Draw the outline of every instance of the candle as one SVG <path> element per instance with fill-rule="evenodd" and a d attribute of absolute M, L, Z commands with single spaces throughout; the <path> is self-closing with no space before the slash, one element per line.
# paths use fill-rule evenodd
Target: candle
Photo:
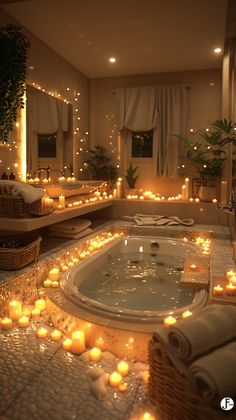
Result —
<path fill-rule="evenodd" d="M 96 347 L 101 348 L 99 349 L 104 350 L 104 341 L 102 337 L 98 337 L 95 341 L 95 343 Z"/>
<path fill-rule="evenodd" d="M 48 330 L 46 328 L 42 327 L 41 328 L 37 330 L 36 335 L 38 338 L 43 338 L 47 337 L 48 333 Z"/>
<path fill-rule="evenodd" d="M 44 197 L 42 203 L 43 203 L 43 207 L 48 208 L 52 208 L 53 206 L 54 200 L 50 198 L 46 197 Z"/>
<path fill-rule="evenodd" d="M 32 318 L 39 317 L 40 315 L 40 310 L 37 308 L 36 308 L 32 310 L 31 314 Z"/>
<path fill-rule="evenodd" d="M 23 328 L 26 327 L 28 327 L 30 322 L 29 318 L 26 316 L 21 316 L 23 317 L 19 318 L 18 323 L 19 326 Z"/>
<path fill-rule="evenodd" d="M 112 193 L 114 199 L 118 198 L 117 197 L 117 191 L 116 187 L 113 191 L 113 195 Z"/>
<path fill-rule="evenodd" d="M 230 277 L 230 281 L 235 287 L 236 285 L 236 275 L 235 274 Z"/>
<path fill-rule="evenodd" d="M 186 185 L 182 185 L 181 190 L 181 192 L 182 200 L 186 200 Z"/>
<path fill-rule="evenodd" d="M 62 272 L 64 272 L 68 270 L 68 266 L 67 265 L 63 265 L 62 268 Z"/>
<path fill-rule="evenodd" d="M 231 271 L 227 271 L 226 276 L 229 281 L 231 277 L 236 274 L 233 270 L 229 270 Z"/>
<path fill-rule="evenodd" d="M 165 318 L 164 321 L 164 326 L 165 328 L 169 328 L 170 326 L 175 324 L 176 323 L 176 319 L 174 317 L 170 316 L 169 316 Z"/>
<path fill-rule="evenodd" d="M 13 324 L 12 319 L 11 319 L 7 317 L 6 317 L 2 319 L 1 322 L 1 328 L 3 331 L 7 331 L 11 329 L 12 329 Z"/>
<path fill-rule="evenodd" d="M 121 374 L 123 376 L 127 376 L 129 371 L 129 364 L 126 362 L 122 360 L 123 361 L 120 361 L 117 365 L 117 372 Z"/>
<path fill-rule="evenodd" d="M 59 280 L 60 276 L 60 270 L 57 268 L 52 268 L 49 272 L 49 279 L 52 280 Z"/>
<path fill-rule="evenodd" d="M 62 210 L 63 209 L 60 203 L 58 206 L 58 210 Z"/>
<path fill-rule="evenodd" d="M 152 413 L 146 412 L 142 414 L 139 418 L 139 420 L 156 420 L 156 417 L 151 414 Z"/>
<path fill-rule="evenodd" d="M 217 203 L 217 199 L 215 198 L 213 198 L 212 201 L 212 203 Z"/>
<path fill-rule="evenodd" d="M 191 264 L 190 267 L 190 268 L 192 271 L 196 271 L 197 270 L 197 266 L 195 264 Z"/>
<path fill-rule="evenodd" d="M 120 386 L 122 380 L 122 376 L 117 372 L 113 372 L 113 373 L 109 375 L 109 382 L 110 386 L 115 387 L 119 387 L 119 384 Z"/>
<path fill-rule="evenodd" d="M 54 330 L 52 331 L 50 336 L 53 341 L 59 341 L 61 339 L 62 335 L 62 333 L 58 330 Z"/>
<path fill-rule="evenodd" d="M 46 303 L 45 299 L 39 299 L 35 301 L 35 308 L 37 308 L 40 312 L 45 310 L 46 308 Z"/>
<path fill-rule="evenodd" d="M 226 286 L 226 293 L 229 295 L 236 295 L 236 286 L 235 286 L 231 283 L 227 285 Z"/>
<path fill-rule="evenodd" d="M 55 280 L 56 281 L 52 281 L 52 288 L 56 288 L 59 287 L 60 282 L 59 284 L 59 282 Z"/>
<path fill-rule="evenodd" d="M 120 392 L 126 392 L 128 389 L 128 383 L 124 382 L 126 383 L 121 383 L 118 388 Z"/>
<path fill-rule="evenodd" d="M 71 344 L 70 348 L 71 352 L 76 353 L 74 354 L 79 354 L 85 351 L 86 347 L 85 346 L 85 335 L 83 331 L 75 331 L 72 333 L 71 340 Z"/>
<path fill-rule="evenodd" d="M 188 200 L 189 196 L 189 178 L 185 178 L 185 188 L 186 186 L 185 193 L 185 199 Z"/>
<path fill-rule="evenodd" d="M 194 200 L 191 196 L 189 199 L 189 202 L 193 202 Z"/>
<path fill-rule="evenodd" d="M 117 194 L 117 198 L 120 199 L 121 197 L 121 182 L 119 181 L 117 181 L 116 186 Z"/>
<path fill-rule="evenodd" d="M 186 318 L 190 316 L 192 316 L 192 312 L 188 310 L 182 313 L 182 318 Z"/>
<path fill-rule="evenodd" d="M 45 288 L 48 288 L 52 286 L 52 281 L 50 279 L 46 279 L 46 281 L 45 279 L 43 283 Z"/>
<path fill-rule="evenodd" d="M 90 360 L 96 362 L 100 361 L 101 357 L 101 350 L 99 348 L 95 347 L 91 349 L 89 353 Z"/>
<path fill-rule="evenodd" d="M 219 285 L 215 286 L 214 285 L 213 292 L 213 293 L 219 295 L 223 295 L 224 293 L 224 288 Z"/>
<path fill-rule="evenodd" d="M 144 371 L 143 374 L 143 380 L 145 384 L 148 384 L 149 382 L 149 375 L 150 377 L 149 371 Z"/>
<path fill-rule="evenodd" d="M 45 184 L 49 182 L 47 178 L 45 178 L 41 181 Z"/>
<path fill-rule="evenodd" d="M 197 237 L 195 242 L 197 242 L 195 243 L 199 245 L 204 243 L 204 239 L 200 237 Z"/>
<path fill-rule="evenodd" d="M 60 196 L 59 194 L 59 206 L 60 204 L 62 208 L 65 208 L 65 196 L 61 194 Z"/>
<path fill-rule="evenodd" d="M 67 263 L 68 267 L 72 267 L 74 265 L 73 261 L 70 261 Z"/>
<path fill-rule="evenodd" d="M 72 340 L 68 338 L 64 340 L 62 344 L 63 349 L 67 351 L 71 350 L 70 349 Z"/>
<path fill-rule="evenodd" d="M 72 257 L 72 262 L 75 264 L 80 260 L 75 257 L 73 259 Z"/>
<path fill-rule="evenodd" d="M 9 302 L 9 318 L 10 318 L 15 321 L 17 321 L 22 315 L 22 303 L 23 302 L 14 300 L 14 301 Z"/>
<path fill-rule="evenodd" d="M 31 318 L 32 310 L 28 308 L 24 308 L 23 311 L 22 315 L 28 317 L 30 319 Z"/>

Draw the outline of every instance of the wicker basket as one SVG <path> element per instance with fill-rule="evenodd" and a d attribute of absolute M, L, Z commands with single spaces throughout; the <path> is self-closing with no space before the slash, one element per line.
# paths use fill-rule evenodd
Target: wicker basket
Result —
<path fill-rule="evenodd" d="M 31 204 L 25 203 L 22 197 L 17 196 L 7 195 L 3 194 L 5 195 L 0 195 L 0 216 L 9 217 L 28 217 L 32 214 L 36 214 L 40 213 L 41 209 L 41 200 L 38 200 Z"/>
<path fill-rule="evenodd" d="M 32 262 L 36 260 L 39 254 L 40 247 L 40 243 L 42 239 L 39 235 L 33 235 L 27 236 L 20 235 L 0 240 L 0 269 L 5 270 L 14 270 L 22 268 L 26 266 Z"/>
<path fill-rule="evenodd" d="M 233 408 L 233 413 L 222 411 L 220 408 L 214 407 L 197 395 L 191 386 L 188 380 L 182 376 L 180 374 L 172 364 L 165 350 L 164 346 L 159 343 L 154 336 L 149 343 L 149 360 L 150 372 L 148 392 L 150 401 L 153 403 L 162 420 L 236 420 L 235 410 Z"/>

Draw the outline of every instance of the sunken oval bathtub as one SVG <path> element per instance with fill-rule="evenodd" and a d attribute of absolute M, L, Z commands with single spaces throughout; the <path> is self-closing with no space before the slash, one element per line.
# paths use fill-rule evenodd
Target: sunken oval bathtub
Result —
<path fill-rule="evenodd" d="M 186 243 L 179 239 L 155 237 L 135 237 L 130 236 L 117 239 L 94 254 L 73 267 L 62 277 L 61 286 L 64 297 L 70 300 L 73 306 L 79 308 L 83 320 L 102 326 L 106 331 L 100 329 L 96 336 L 106 336 L 107 348 L 119 356 L 146 360 L 146 353 L 147 343 L 156 327 L 163 322 L 163 318 L 171 314 L 177 317 L 187 310 L 194 311 L 205 305 L 207 300 L 207 291 L 203 289 L 199 290 L 181 284 L 181 280 L 185 258 L 190 253 L 200 253 L 199 247 L 192 243 Z M 136 344 L 134 346 L 134 336 Z"/>

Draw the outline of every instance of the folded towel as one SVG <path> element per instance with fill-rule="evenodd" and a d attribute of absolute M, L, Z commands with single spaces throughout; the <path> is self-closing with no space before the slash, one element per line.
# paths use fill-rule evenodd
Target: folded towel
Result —
<path fill-rule="evenodd" d="M 172 327 L 168 333 L 169 344 L 181 360 L 188 363 L 197 357 L 219 347 L 223 344 L 236 339 L 236 307 L 233 306 L 211 305 L 190 318 L 184 319 L 179 321 Z"/>
<path fill-rule="evenodd" d="M 65 233 L 78 233 L 89 227 L 93 223 L 89 220 L 85 219 L 75 219 L 67 221 L 66 221 L 55 224 L 50 226 L 50 231 L 55 231 Z"/>
<path fill-rule="evenodd" d="M 133 221 L 138 225 L 142 226 L 145 225 L 149 226 L 150 225 L 166 225 L 170 226 L 177 225 L 181 225 L 190 226 L 194 224 L 194 220 L 192 219 L 180 219 L 179 217 L 175 216 L 150 215 L 137 214 L 134 216 L 125 216 L 121 218 L 124 220 Z"/>
<path fill-rule="evenodd" d="M 63 238 L 74 239 L 78 239 L 88 235 L 92 233 L 94 231 L 90 228 L 88 228 L 78 233 L 67 233 L 55 231 L 50 231 L 50 236 Z"/>
<path fill-rule="evenodd" d="M 0 188 L 9 187 L 12 195 L 16 196 L 20 196 L 23 198 L 24 202 L 30 204 L 42 198 L 45 193 L 44 189 L 40 188 L 36 188 L 28 184 L 16 181 L 4 180 L 0 180 Z"/>
<path fill-rule="evenodd" d="M 190 366 L 190 379 L 193 385 L 200 395 L 206 399 L 218 405 L 218 408 L 223 397 L 230 397 L 234 399 L 236 395 L 236 340 L 214 351 L 209 354 L 198 359 Z"/>

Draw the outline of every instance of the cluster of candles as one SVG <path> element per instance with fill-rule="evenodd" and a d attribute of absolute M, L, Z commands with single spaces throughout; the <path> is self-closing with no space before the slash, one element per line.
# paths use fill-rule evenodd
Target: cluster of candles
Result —
<path fill-rule="evenodd" d="M 174 325 L 177 321 L 177 319 L 171 315 L 168 315 L 170 316 L 164 318 L 163 325 L 166 329 L 167 329 Z M 191 311 L 187 310 L 186 311 L 182 313 L 182 318 L 185 319 L 193 315 L 193 313 Z"/>
<path fill-rule="evenodd" d="M 98 201 L 108 200 L 109 199 L 113 199 L 113 195 L 111 194 L 108 195 L 106 191 L 102 193 L 98 191 L 94 193 L 94 196 L 89 198 L 85 200 L 77 200 L 72 203 L 66 203 L 66 198 L 63 194 L 59 195 L 58 199 L 58 203 L 57 206 L 54 202 L 54 199 L 47 197 L 43 197 L 42 200 L 42 207 L 45 208 L 54 208 L 54 207 L 59 210 L 63 210 L 66 208 L 71 208 L 80 206 L 86 204 L 92 203 Z"/>
<path fill-rule="evenodd" d="M 147 192 L 150 194 L 146 196 L 144 192 L 142 195 L 136 195 L 138 194 L 132 195 L 128 195 L 126 198 L 130 200 L 137 200 L 137 199 L 141 200 L 145 200 L 164 201 L 177 201 L 184 200 L 182 195 L 180 194 L 179 194 L 175 196 L 166 197 L 164 196 L 160 196 L 159 194 L 155 194 L 151 192 Z M 187 200 L 191 203 L 196 202 L 194 203 L 198 203 L 200 202 L 200 198 L 198 197 L 195 198 L 191 197 Z M 212 202 L 215 203 L 217 203 L 217 199 L 215 198 L 213 198 Z"/>
<path fill-rule="evenodd" d="M 226 273 L 226 278 L 228 282 L 225 287 L 219 284 L 218 285 L 213 287 L 213 293 L 216 295 L 224 295 L 225 293 L 229 295 L 234 296 L 236 295 L 236 272 L 235 272 L 232 270 L 231 270 Z"/>
<path fill-rule="evenodd" d="M 207 238 L 208 239 L 205 239 L 201 237 L 197 237 L 195 240 L 195 242 L 196 244 L 201 246 L 202 250 L 202 254 L 209 254 L 210 252 L 211 240 Z M 196 270 L 197 267 L 195 265 L 195 268 L 193 263 L 191 268 L 191 265 L 190 267 L 191 269 Z M 188 240 L 185 236 L 183 239 L 184 242 L 188 242 Z"/>
<path fill-rule="evenodd" d="M 27 178 L 27 182 L 32 185 L 33 184 L 41 184 L 39 183 L 47 184 L 52 181 L 51 180 L 50 178 L 43 178 L 42 180 L 38 177 L 32 177 L 28 179 Z M 63 182 L 69 182 L 67 183 L 75 182 L 76 180 L 75 176 L 69 177 L 60 176 L 55 182 L 57 181 L 62 183 Z"/>

